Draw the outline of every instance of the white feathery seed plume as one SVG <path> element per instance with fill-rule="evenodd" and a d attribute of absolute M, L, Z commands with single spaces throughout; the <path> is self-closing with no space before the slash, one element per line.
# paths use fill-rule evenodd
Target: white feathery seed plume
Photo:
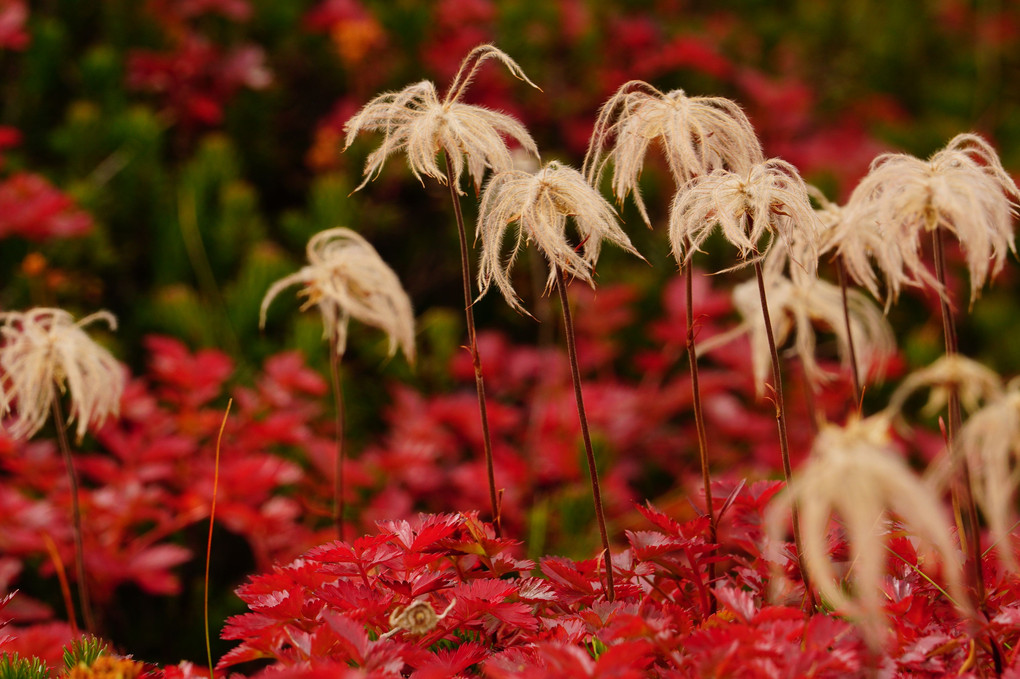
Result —
<path fill-rule="evenodd" d="M 809 186 L 809 194 L 820 204 L 816 212 L 824 228 L 819 247 L 819 257 L 833 250 L 841 260 L 846 272 L 860 285 L 866 288 L 875 298 L 884 302 L 886 312 L 898 298 L 903 286 L 918 284 L 904 269 L 904 264 L 898 247 L 890 247 L 883 229 L 874 219 L 863 216 L 850 205 L 841 206 L 828 200 L 817 188 Z M 879 289 L 879 278 L 871 261 L 881 272 L 885 287 L 885 294 Z"/>
<path fill-rule="evenodd" d="M 716 170 L 692 180 L 678 191 L 671 206 L 669 236 L 674 256 L 678 263 L 684 266 L 718 225 L 725 238 L 736 247 L 745 265 L 765 256 L 776 236 L 792 243 L 795 229 L 805 236 L 818 232 L 817 218 L 810 204 L 805 183 L 793 165 L 780 159 L 770 159 L 753 166 L 748 172 L 738 173 L 728 170 Z M 809 240 L 806 248 L 812 255 L 804 264 L 809 274 L 814 275 L 817 265 L 817 244 Z"/>
<path fill-rule="evenodd" d="M 466 56 L 443 99 L 439 99 L 435 85 L 427 80 L 410 85 L 402 90 L 378 95 L 357 112 L 345 125 L 345 150 L 349 148 L 356 136 L 363 131 L 378 131 L 384 134 L 383 143 L 368 156 L 364 170 L 364 180 L 354 191 L 360 190 L 379 173 L 386 159 L 393 153 L 406 152 L 411 171 L 421 182 L 423 174 L 445 184 L 450 180 L 461 195 L 460 180 L 465 167 L 472 178 L 477 192 L 480 188 L 486 167 L 498 171 L 513 168 L 513 161 L 504 137 L 514 138 L 526 151 L 538 158 L 537 147 L 524 125 L 510 115 L 475 105 L 461 103 L 460 99 L 482 63 L 491 58 L 501 61 L 515 77 L 537 88 L 512 58 L 492 45 L 479 45 Z M 451 162 L 454 176 L 449 179 L 436 160 L 438 151 L 444 151 Z"/>
<path fill-rule="evenodd" d="M 620 203 L 631 193 L 645 224 L 651 224 L 638 184 L 647 150 L 655 141 L 660 143 L 676 185 L 680 187 L 694 177 L 725 168 L 742 174 L 764 159 L 760 144 L 748 118 L 735 102 L 721 97 L 690 97 L 680 88 L 664 93 L 646 82 L 635 80 L 624 83 L 600 109 L 581 171 L 593 186 L 598 186 L 608 163 L 613 162 L 612 191 Z M 607 152 L 611 139 L 613 148 Z"/>
<path fill-rule="evenodd" d="M 877 229 L 882 241 L 876 243 L 846 239 L 840 248 L 855 278 L 864 273 L 862 262 L 869 256 L 889 256 L 895 258 L 889 266 L 900 264 L 909 278 L 943 293 L 941 286 L 922 261 L 920 235 L 942 227 L 956 236 L 965 255 L 970 278 L 971 304 L 978 297 L 984 284 L 1001 270 L 1008 252 L 1016 254 L 1013 223 L 1020 198 L 1020 190 L 1003 168 L 995 150 L 977 134 L 959 134 L 926 161 L 906 154 L 884 154 L 873 161 L 869 173 L 854 190 L 848 202 L 848 229 Z M 879 259 L 880 267 L 890 276 L 885 264 Z M 890 285 L 890 293 L 898 289 Z"/>
<path fill-rule="evenodd" d="M 476 238 L 482 240 L 478 275 L 479 299 L 494 283 L 511 307 L 523 313 L 527 313 L 513 287 L 509 273 L 521 248 L 532 242 L 550 263 L 547 291 L 555 284 L 557 271 L 562 271 L 594 287 L 593 271 L 604 239 L 637 256 L 641 257 L 618 224 L 616 210 L 574 169 L 552 160 L 536 173 L 514 170 L 497 173 L 488 182 L 480 204 Z M 517 233 L 508 257 L 503 255 L 503 239 L 511 224 L 517 224 Z M 579 239 L 576 247 L 568 241 L 566 230 L 568 217 L 572 218 Z"/>
<path fill-rule="evenodd" d="M 348 228 L 339 227 L 320 232 L 312 237 L 307 244 L 308 265 L 298 271 L 275 282 L 264 296 L 260 311 L 260 327 L 264 327 L 270 302 L 284 289 L 293 285 L 303 285 L 298 294 L 306 297 L 302 310 L 317 305 L 323 319 L 324 333 L 335 341 L 337 354 L 342 356 L 345 351 L 349 321 L 352 317 L 387 333 L 390 357 L 400 348 L 410 363 L 415 360 L 414 321 L 412 305 L 397 276 L 363 237 Z"/>
<path fill-rule="evenodd" d="M 930 388 L 929 398 L 921 412 L 929 417 L 945 408 L 951 391 L 956 392 L 964 409 L 971 413 L 979 408 L 981 402 L 988 403 L 1000 397 L 1003 391 L 1002 379 L 996 372 L 976 361 L 959 354 L 941 356 L 928 366 L 910 373 L 894 391 L 885 410 L 891 418 L 898 416 L 907 400 L 921 389 Z"/>
<path fill-rule="evenodd" d="M 90 315 L 76 322 L 68 312 L 54 308 L 37 308 L 24 312 L 0 312 L 0 368 L 3 384 L 2 411 L 14 417 L 4 425 L 14 438 L 29 438 L 43 426 L 59 393 L 68 393 L 70 402 L 67 420 L 77 420 L 76 435 L 80 441 L 90 426 L 101 426 L 109 416 L 118 417 L 125 379 L 123 368 L 110 352 L 90 338 L 83 328 L 97 321 L 103 321 L 112 329 L 116 329 L 116 319 L 110 312 L 102 311 Z"/>
<path fill-rule="evenodd" d="M 965 614 L 970 614 L 969 601 L 962 587 L 962 559 L 948 528 L 948 518 L 935 493 L 907 465 L 889 443 L 889 420 L 879 415 L 863 419 L 854 418 L 844 426 L 825 425 L 815 440 L 809 459 L 786 490 L 766 510 L 765 526 L 772 552 L 776 551 L 783 537 L 791 508 L 795 503 L 799 510 L 804 565 L 826 603 L 858 623 L 866 640 L 875 648 L 881 646 L 888 629 L 883 610 L 884 595 L 882 585 L 889 556 L 884 544 L 893 515 L 939 557 L 948 593 Z M 829 552 L 829 530 L 833 519 L 838 519 L 846 533 L 850 557 L 849 583 L 841 582 Z M 778 564 L 783 558 L 775 552 L 769 557 Z"/>
<path fill-rule="evenodd" d="M 801 361 L 808 381 L 815 389 L 834 376 L 821 368 L 815 357 L 816 325 L 835 335 L 840 360 L 849 367 L 849 342 L 844 316 L 841 288 L 821 279 L 802 276 L 794 280 L 768 269 L 764 277 L 776 346 L 781 346 L 794 335 L 794 351 Z M 849 289 L 847 298 L 851 329 L 858 358 L 859 379 L 863 380 L 872 370 L 881 376 L 885 363 L 895 352 L 895 342 L 892 330 L 882 311 L 860 292 Z M 757 281 L 753 279 L 734 286 L 732 297 L 735 307 L 744 319 L 743 324 L 750 334 L 752 363 L 758 397 L 763 395 L 767 376 L 771 366 L 771 355 L 762 313 Z"/>
<path fill-rule="evenodd" d="M 1013 528 L 1016 516 L 1015 497 L 1020 480 L 1020 379 L 1014 378 L 1007 386 L 1005 392 L 971 415 L 961 429 L 947 463 L 934 465 L 933 477 L 944 486 L 965 464 L 970 474 L 972 492 L 988 524 L 988 532 L 1003 562 L 1015 572 L 1017 565 L 1013 550 Z"/>

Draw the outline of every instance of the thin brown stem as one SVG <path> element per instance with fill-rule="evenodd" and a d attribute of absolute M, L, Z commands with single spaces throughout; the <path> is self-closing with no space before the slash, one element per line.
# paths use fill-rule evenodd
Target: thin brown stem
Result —
<path fill-rule="evenodd" d="M 500 509 L 496 489 L 490 430 L 489 426 L 482 366 L 477 344 L 475 323 L 473 313 L 473 300 L 466 230 L 457 189 L 453 182 L 454 175 L 452 165 L 448 154 L 444 153 L 447 181 L 457 223 L 460 249 L 463 290 L 469 350 L 472 358 L 482 431 L 493 526 L 496 537 L 502 536 Z"/>
<path fill-rule="evenodd" d="M 340 360 L 336 336 L 331 334 L 330 339 L 330 368 L 332 388 L 335 411 L 335 445 L 334 468 L 333 507 L 332 516 L 338 539 L 343 542 L 345 538 L 344 522 L 346 513 L 345 492 L 345 479 L 344 470 L 346 458 L 345 433 L 345 412 L 339 364 Z"/>
<path fill-rule="evenodd" d="M 221 423 L 216 441 L 214 460 L 214 469 L 212 495 L 210 504 L 209 527 L 205 563 L 203 604 L 205 637 L 208 665 L 211 679 L 216 679 L 215 668 L 212 657 L 209 612 L 209 596 L 211 553 L 215 522 L 220 466 L 220 456 L 223 437 L 233 399 L 229 399 Z"/>
<path fill-rule="evenodd" d="M 695 340 L 693 308 L 693 267 L 688 265 L 685 271 L 687 339 L 687 346 L 692 386 L 692 403 L 698 440 L 700 465 L 701 467 L 706 507 L 706 514 L 709 520 L 709 541 L 714 544 L 717 539 L 717 526 L 714 510 L 709 466 L 707 436 L 701 398 L 698 365 L 698 358 Z M 708 567 L 709 583 L 715 580 L 715 563 L 711 562 Z M 715 612 L 716 602 L 715 597 L 710 597 L 710 612 Z"/>
<path fill-rule="evenodd" d="M 966 534 L 966 544 L 967 560 L 966 575 L 976 595 L 979 608 L 983 608 L 985 600 L 985 590 L 981 568 L 980 528 L 975 502 L 973 496 L 968 463 L 963 461 L 960 480 L 954 484 L 953 492 L 955 496 L 955 500 L 962 509 L 963 527 Z M 946 281 L 944 235 L 941 227 L 934 229 L 932 235 L 934 261 L 937 279 L 942 287 L 940 303 L 946 355 L 951 356 L 958 354 L 958 341 L 950 294 Z M 959 395 L 956 387 L 951 385 L 948 394 L 948 420 L 946 432 L 947 448 L 952 451 L 956 434 L 962 425 L 962 416 Z"/>
<path fill-rule="evenodd" d="M 792 480 L 792 467 L 790 457 L 787 426 L 783 394 L 781 368 L 768 306 L 763 271 L 760 258 L 755 258 L 754 264 L 767 339 L 771 355 L 776 416 L 779 432 L 781 454 L 784 477 L 788 487 Z M 812 610 L 817 606 L 808 573 L 804 565 L 799 520 L 799 514 L 796 504 L 792 509 L 792 525 L 798 563 Z"/>
<path fill-rule="evenodd" d="M 77 474 L 74 467 L 62 408 L 60 404 L 59 393 L 55 393 L 52 402 L 52 412 L 58 439 L 58 444 L 65 463 L 69 483 L 72 513 L 72 531 L 75 550 L 75 563 L 77 588 L 83 623 L 88 633 L 95 635 L 97 631 L 89 595 L 84 562 L 84 550 L 82 536 L 82 523 L 79 500 L 79 487 Z"/>
<path fill-rule="evenodd" d="M 852 329 L 849 309 L 847 275 L 845 264 L 841 258 L 837 258 L 836 265 L 839 286 L 841 290 L 844 321 L 847 339 L 847 343 L 854 396 L 854 407 L 860 410 L 862 398 L 862 387 L 860 381 L 859 370 Z"/>
<path fill-rule="evenodd" d="M 574 389 L 577 408 L 590 476 L 595 511 L 605 556 L 606 570 L 606 590 L 608 601 L 614 601 L 615 595 L 612 561 L 596 464 L 583 402 L 573 323 L 566 291 L 563 272 L 555 264 L 551 264 L 563 314 L 565 338 Z"/>

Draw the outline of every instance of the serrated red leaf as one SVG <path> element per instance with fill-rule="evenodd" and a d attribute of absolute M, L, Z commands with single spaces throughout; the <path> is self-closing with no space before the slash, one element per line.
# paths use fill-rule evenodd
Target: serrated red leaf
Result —
<path fill-rule="evenodd" d="M 482 662 L 491 652 L 488 648 L 473 642 L 465 642 L 452 649 L 439 649 L 435 654 L 431 656 L 411 674 L 411 679 L 449 679 L 462 673 L 472 665 Z"/>

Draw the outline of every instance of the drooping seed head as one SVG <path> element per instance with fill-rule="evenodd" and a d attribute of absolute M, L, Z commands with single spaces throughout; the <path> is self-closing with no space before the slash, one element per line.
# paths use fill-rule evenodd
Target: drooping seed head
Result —
<path fill-rule="evenodd" d="M 415 360 L 414 319 L 411 303 L 397 276 L 365 239 L 351 229 L 340 227 L 321 232 L 312 237 L 307 246 L 308 265 L 274 283 L 263 298 L 260 311 L 260 327 L 264 327 L 269 304 L 282 290 L 293 285 L 303 285 L 299 294 L 307 297 L 302 309 L 317 306 L 322 316 L 325 334 L 334 340 L 339 356 L 345 352 L 349 322 L 352 317 L 387 333 L 391 357 L 399 347 L 410 362 Z"/>
<path fill-rule="evenodd" d="M 651 224 L 638 185 L 646 154 L 652 144 L 659 141 L 677 187 L 696 177 L 720 168 L 742 173 L 764 159 L 760 144 L 748 118 L 735 102 L 721 97 L 690 97 L 680 89 L 664 93 L 648 83 L 635 80 L 624 84 L 600 109 L 582 170 L 592 186 L 598 186 L 608 163 L 613 162 L 612 192 L 620 203 L 631 193 L 645 223 Z M 612 150 L 605 151 L 612 141 Z"/>
<path fill-rule="evenodd" d="M 883 416 L 852 420 L 845 426 L 825 425 L 814 442 L 810 458 L 787 489 L 767 508 L 765 522 L 771 545 L 779 545 L 791 509 L 796 503 L 799 513 L 804 565 L 823 599 L 837 611 L 854 619 L 873 648 L 882 646 L 888 627 L 883 610 L 884 594 L 882 586 L 889 556 L 885 546 L 891 517 L 896 517 L 930 550 L 940 556 L 943 577 L 954 603 L 966 614 L 971 613 L 962 585 L 960 554 L 949 532 L 946 514 L 932 488 L 915 475 L 889 443 L 889 420 Z M 838 577 L 830 552 L 829 533 L 833 519 L 838 519 L 846 533 L 852 567 L 847 584 Z M 781 555 L 774 553 L 770 557 L 781 562 Z"/>
<path fill-rule="evenodd" d="M 974 497 L 987 523 L 989 535 L 1002 561 L 1013 571 L 1017 571 L 1017 563 L 1014 555 L 1016 491 L 1020 480 L 1020 380 L 1013 379 L 1004 393 L 970 416 L 963 426 L 948 458 L 933 467 L 932 477 L 945 486 L 965 466 L 969 471 Z"/>
<path fill-rule="evenodd" d="M 922 258 L 920 236 L 941 227 L 954 234 L 965 253 L 971 286 L 971 302 L 977 299 L 984 284 L 1001 270 L 1008 252 L 1016 253 L 1014 238 L 1014 219 L 1020 198 L 1020 190 L 1003 168 L 995 150 L 976 134 L 959 134 L 926 161 L 906 154 L 885 154 L 875 159 L 868 174 L 854 190 L 848 203 L 850 229 L 876 229 L 882 237 L 882 244 L 875 246 L 848 240 L 841 249 L 848 262 L 887 251 L 894 252 L 908 278 L 942 292 L 941 285 L 929 271 Z"/>
<path fill-rule="evenodd" d="M 476 237 L 482 241 L 478 277 L 481 298 L 494 283 L 511 307 L 526 313 L 513 287 L 509 274 L 519 252 L 527 243 L 533 243 L 551 264 L 547 290 L 553 286 L 558 270 L 594 286 L 593 272 L 604 240 L 640 257 L 628 238 L 618 224 L 615 210 L 576 170 L 553 160 L 535 174 L 516 170 L 498 173 L 491 178 L 484 191 L 480 205 Z M 503 243 L 506 232 L 513 223 L 518 227 L 508 256 L 503 254 Z M 569 242 L 567 232 L 568 217 L 573 222 L 578 238 L 576 245 Z"/>
<path fill-rule="evenodd" d="M 802 237 L 818 232 L 817 218 L 810 204 L 805 184 L 794 166 L 780 159 L 771 159 L 750 167 L 749 171 L 742 173 L 721 169 L 693 179 L 679 190 L 671 206 L 669 232 L 674 258 L 683 267 L 718 225 L 725 238 L 738 249 L 739 255 L 745 264 L 765 256 L 776 236 L 793 242 L 795 230 L 799 230 Z M 807 248 L 813 254 L 805 264 L 809 273 L 814 274 L 817 258 L 817 244 L 808 239 Z"/>
<path fill-rule="evenodd" d="M 406 152 L 411 171 L 421 182 L 423 174 L 444 184 L 450 180 L 461 194 L 460 180 L 465 168 L 479 191 L 486 168 L 496 171 L 510 169 L 514 164 L 505 139 L 509 136 L 537 158 L 537 147 L 524 125 L 511 116 L 479 106 L 460 103 L 465 90 L 483 61 L 494 58 L 503 63 L 514 76 L 535 87 L 514 60 L 492 45 L 480 45 L 467 54 L 444 99 L 440 100 L 435 85 L 429 81 L 421 81 L 396 92 L 387 92 L 375 97 L 345 124 L 345 150 L 350 147 L 357 135 L 364 131 L 378 131 L 384 134 L 382 144 L 368 156 L 364 170 L 364 180 L 355 190 L 360 190 L 380 172 L 387 158 L 394 153 Z M 445 152 L 452 165 L 453 177 L 448 177 L 435 158 L 440 151 Z"/>
<path fill-rule="evenodd" d="M 845 323 L 841 288 L 821 279 L 804 276 L 792 279 L 767 269 L 764 276 L 771 321 L 777 346 L 782 346 L 793 335 L 794 349 L 801 362 L 808 381 L 816 389 L 834 376 L 819 365 L 816 356 L 816 326 L 836 336 L 839 357 L 845 368 L 850 365 L 849 339 Z M 857 290 L 848 290 L 847 300 L 851 331 L 858 358 L 858 378 L 862 381 L 871 373 L 880 378 L 889 358 L 894 355 L 896 347 L 892 330 L 882 311 Z M 763 394 L 768 373 L 771 367 L 771 354 L 761 308 L 761 300 L 756 279 L 736 285 L 733 291 L 734 306 L 740 312 L 750 333 L 752 362 L 756 389 L 759 397 Z"/>
<path fill-rule="evenodd" d="M 106 310 L 94 313 L 76 322 L 67 311 L 53 308 L 37 308 L 24 312 L 0 312 L 0 367 L 3 383 L 1 411 L 14 417 L 4 425 L 14 438 L 29 438 L 41 428 L 50 414 L 54 399 L 66 392 L 71 400 L 67 421 L 77 420 L 76 435 L 79 441 L 90 426 L 101 426 L 109 416 L 118 417 L 125 379 L 124 369 L 109 352 L 89 337 L 83 328 L 97 321 L 103 321 L 112 329 L 116 329 L 116 318 Z"/>

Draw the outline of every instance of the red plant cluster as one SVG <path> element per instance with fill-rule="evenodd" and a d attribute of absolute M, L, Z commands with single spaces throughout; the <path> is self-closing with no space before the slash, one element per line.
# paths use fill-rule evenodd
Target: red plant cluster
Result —
<path fill-rule="evenodd" d="M 0 49 L 22 50 L 26 48 L 30 41 L 30 37 L 24 28 L 29 15 L 27 2 L 23 0 L 1 0 L 0 5 Z"/>
<path fill-rule="evenodd" d="M 55 187 L 41 175 L 19 170 L 0 181 L 0 238 L 17 236 L 35 241 L 81 236 L 93 229 L 93 221 L 90 215 L 76 207 L 72 198 Z M 16 128 L 8 126 L 0 126 L 0 170 L 6 165 L 5 150 L 19 146 L 22 140 L 21 132 Z M 4 20 L 0 14 L 0 24 Z"/>
<path fill-rule="evenodd" d="M 187 528 L 208 519 L 213 488 L 215 439 L 224 413 L 224 398 L 234 365 L 223 353 L 212 351 L 189 352 L 176 340 L 154 336 L 147 341 L 152 357 L 149 378 L 131 380 L 122 399 L 121 417 L 95 434 L 99 450 L 76 453 L 76 462 L 83 484 L 80 494 L 84 523 L 84 544 L 90 592 L 100 609 L 113 603 L 119 587 L 127 582 L 152 595 L 177 595 L 181 588 L 175 568 L 194 557 L 194 550 L 180 543 Z M 232 393 L 237 407 L 227 422 L 222 443 L 217 504 L 217 524 L 246 540 L 257 568 L 264 569 L 278 559 L 289 559 L 323 538 L 302 521 L 305 509 L 293 496 L 293 489 L 308 481 L 301 467 L 287 459 L 287 451 L 314 438 L 306 423 L 317 418 L 326 384 L 294 353 L 284 353 L 269 359 L 254 388 L 238 388 Z M 73 563 L 68 486 L 59 453 L 50 439 L 21 444 L 0 438 L 0 466 L 7 481 L 0 485 L 0 551 L 4 567 L 3 591 L 10 591 L 24 564 L 39 563 L 39 575 L 49 579 Z M 46 620 L 54 614 L 27 593 L 18 596 L 19 622 Z"/>
<path fill-rule="evenodd" d="M 208 518 L 215 470 L 213 452 L 228 393 L 236 402 L 225 426 L 219 472 L 216 524 L 245 539 L 259 571 L 291 558 L 323 539 L 332 481 L 333 429 L 324 401 L 327 383 L 293 352 L 271 357 L 250 388 L 229 388 L 234 363 L 214 349 L 191 352 L 175 339 L 151 336 L 148 376 L 131 380 L 123 396 L 120 420 L 108 423 L 75 458 L 83 484 L 84 544 L 89 585 L 98 610 L 114 605 L 119 586 L 129 583 L 157 597 L 180 593 L 177 568 L 195 558 L 199 545 L 180 538 Z M 684 292 L 679 281 L 664 289 L 662 318 L 651 329 L 652 344 L 634 358 L 625 357 L 622 333 L 635 322 L 638 295 L 631 287 L 606 287 L 597 295 L 577 290 L 579 349 L 593 430 L 608 457 L 603 484 L 608 516 L 623 527 L 638 524 L 632 502 L 648 495 L 647 483 L 663 476 L 677 481 L 664 490 L 674 494 L 696 466 L 689 415 L 691 396 L 683 362 Z M 568 540 L 571 529 L 556 519 L 563 511 L 574 511 L 589 490 L 576 444 L 579 436 L 564 358 L 558 350 L 515 345 L 496 333 L 482 335 L 482 352 L 501 359 L 486 361 L 498 485 L 504 489 L 503 521 L 509 535 L 520 535 L 543 520 L 534 507 L 545 507 L 545 542 Z M 461 386 L 453 392 L 426 396 L 405 386 L 397 387 L 386 415 L 388 434 L 347 459 L 351 532 L 365 532 L 379 519 L 407 520 L 419 511 L 452 512 L 486 504 L 480 428 L 472 409 L 471 366 L 457 355 L 450 370 Z M 49 440 L 17 444 L 4 438 L 0 447 L 0 466 L 9 481 L 0 486 L 0 549 L 8 566 L 4 589 L 16 588 L 24 564 L 38 563 L 38 574 L 50 582 L 73 561 L 68 488 L 57 447 Z M 720 432 L 714 443 L 720 465 L 733 463 L 732 475 L 775 467 L 774 421 L 754 405 L 747 352 L 723 351 L 707 356 L 701 380 L 710 425 Z M 532 568 L 517 557 L 517 543 L 491 541 L 472 519 L 474 560 L 460 564 L 461 571 L 521 572 Z M 695 304 L 714 320 L 702 320 L 702 338 L 718 334 L 730 307 L 728 298 L 696 275 Z M 712 607 L 703 564 L 688 563 L 683 596 L 703 614 Z M 589 580 L 587 606 L 599 595 L 595 562 L 581 565 L 551 557 L 543 561 L 543 573 L 555 579 L 581 568 Z M 52 621 L 55 612 L 27 591 L 18 597 L 20 624 Z M 749 551 L 756 538 L 735 517 L 729 539 Z M 674 516 L 696 517 L 697 512 L 677 495 L 661 497 Z M 449 536 L 469 529 L 447 517 L 423 534 Z M 461 599 L 450 615 L 459 614 L 471 595 L 458 589 L 450 599 L 433 602 L 437 608 Z M 636 555 L 643 554 L 645 534 L 636 530 L 630 538 Z M 405 599 L 434 591 L 409 582 Z M 636 382 L 624 375 L 655 366 L 644 380 Z M 710 557 L 702 544 L 689 553 L 699 563 Z M 587 551 L 594 536 L 581 536 L 576 548 Z M 384 621 L 397 597 L 377 612 Z M 417 551 L 423 537 L 405 544 Z M 760 458 L 747 462 L 746 451 L 754 451 Z"/>
<path fill-rule="evenodd" d="M 18 236 L 34 241 L 82 236 L 93 228 L 93 219 L 89 214 L 77 208 L 70 197 L 55 187 L 41 175 L 25 172 L 17 172 L 0 182 L 0 238 Z"/>
<path fill-rule="evenodd" d="M 263 48 L 253 43 L 225 46 L 214 43 L 193 26 L 195 18 L 208 14 L 218 14 L 230 21 L 243 23 L 250 17 L 251 9 L 246 0 L 192 0 L 187 2 L 154 0 L 148 4 L 149 11 L 164 31 L 170 47 L 163 50 L 136 49 L 129 52 L 126 84 L 129 89 L 154 94 L 167 115 L 186 130 L 215 126 L 222 122 L 226 105 L 242 88 L 259 89 L 267 87 L 272 80 Z"/>
<path fill-rule="evenodd" d="M 895 636 L 882 656 L 870 654 L 851 623 L 820 613 L 808 616 L 800 606 L 804 587 L 796 585 L 785 603 L 769 603 L 764 590 L 776 566 L 795 572 L 794 559 L 770 565 L 761 554 L 761 510 L 781 483 L 736 486 L 720 504 L 720 546 L 706 542 L 707 518 L 679 523 L 650 506 L 638 508 L 650 529 L 626 531 L 629 548 L 614 557 L 617 599 L 608 603 L 603 587 L 605 562 L 545 556 L 538 565 L 514 556 L 520 545 L 512 540 L 495 538 L 490 525 L 481 523 L 475 513 L 422 515 L 411 521 L 384 521 L 372 536 L 318 546 L 297 560 L 253 577 L 237 591 L 251 611 L 229 620 L 222 637 L 241 642 L 219 662 L 222 669 L 257 660 L 273 662 L 258 677 L 402 677 L 628 677 L 858 677 L 870 665 L 890 677 L 980 676 L 967 672 L 973 662 L 966 629 L 939 588 L 921 569 L 921 562 L 906 536 L 892 540 L 898 561 L 887 577 L 888 611 L 893 617 Z M 998 583 L 993 599 L 1011 600 L 992 616 L 987 631 L 1005 648 L 1014 647 L 1019 635 L 1016 578 Z M 835 552 L 847 554 L 841 533 L 833 533 Z M 414 625 L 402 614 L 410 609 L 420 613 Z M 713 563 L 723 575 L 709 582 Z"/>

